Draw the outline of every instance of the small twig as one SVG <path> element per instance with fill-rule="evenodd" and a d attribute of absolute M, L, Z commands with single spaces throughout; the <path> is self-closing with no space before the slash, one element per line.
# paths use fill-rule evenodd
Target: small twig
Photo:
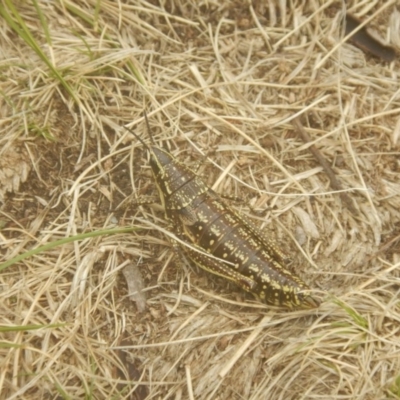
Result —
<path fill-rule="evenodd" d="M 127 354 L 123 349 L 118 349 L 116 353 L 122 364 L 116 368 L 116 374 L 118 378 L 124 381 L 132 381 L 131 386 L 135 387 L 127 387 L 127 384 L 123 383 L 118 383 L 118 388 L 121 393 L 126 393 L 127 389 L 129 389 L 129 393 L 127 397 L 123 397 L 129 400 L 143 400 L 147 398 L 148 394 L 148 388 L 146 385 L 142 385 L 136 382 L 140 382 L 143 377 L 143 375 L 136 367 L 133 362 L 128 359 Z M 126 337 L 124 337 L 119 345 L 124 346 L 128 346 L 133 343 Z"/>
<path fill-rule="evenodd" d="M 343 189 L 334 172 L 326 160 L 315 146 L 316 145 L 310 145 L 309 150 L 318 161 L 326 173 L 330 181 L 331 189 L 339 191 Z M 296 128 L 299 134 L 305 143 L 310 143 L 312 140 L 297 117 L 292 120 L 292 125 Z M 351 198 L 347 194 L 342 192 L 340 196 L 348 209 L 354 214 L 357 214 L 357 211 L 353 204 Z"/>
<path fill-rule="evenodd" d="M 129 297 L 132 301 L 136 302 L 136 305 L 139 312 L 145 311 L 146 307 L 146 298 L 143 292 L 144 286 L 143 280 L 139 269 L 137 265 L 129 262 L 123 269 L 122 271 L 128 285 Z"/>
<path fill-rule="evenodd" d="M 221 378 L 225 378 L 225 377 L 229 372 L 235 364 L 241 357 L 262 331 L 267 323 L 271 320 L 274 314 L 273 311 L 267 315 L 265 315 L 258 325 L 251 333 L 246 339 L 233 356 L 225 366 L 220 372 L 219 375 Z"/>
<path fill-rule="evenodd" d="M 364 26 L 353 34 L 350 38 L 349 41 L 353 44 L 358 47 L 365 52 L 373 55 L 379 58 L 384 61 L 389 62 L 393 61 L 396 57 L 396 53 L 394 49 L 390 46 L 382 44 L 372 36 L 369 33 L 365 26 Z M 350 14 L 346 14 L 345 25 L 345 35 L 348 35 L 356 29 L 362 23 L 358 19 Z"/>
<path fill-rule="evenodd" d="M 366 261 L 367 262 L 368 262 L 374 258 L 379 256 L 378 255 L 388 251 L 393 245 L 400 241 L 400 234 L 398 234 L 387 242 L 382 244 L 375 253 L 370 256 Z"/>
<path fill-rule="evenodd" d="M 378 252 L 379 253 L 386 251 L 395 243 L 398 241 L 400 241 L 400 234 L 399 234 L 393 238 L 386 243 L 383 244 L 379 247 Z"/>

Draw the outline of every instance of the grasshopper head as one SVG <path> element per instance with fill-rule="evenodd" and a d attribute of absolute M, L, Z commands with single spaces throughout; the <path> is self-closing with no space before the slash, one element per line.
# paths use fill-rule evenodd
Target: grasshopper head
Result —
<path fill-rule="evenodd" d="M 165 197 L 171 194 L 173 190 L 170 185 L 173 180 L 171 182 L 171 176 L 174 170 L 174 159 L 171 154 L 159 147 L 153 145 L 149 148 L 150 154 L 150 164 L 155 180 L 160 196 L 163 201 L 163 205 L 165 208 L 165 203 L 164 201 Z"/>
<path fill-rule="evenodd" d="M 150 153 L 150 165 L 152 169 L 154 176 L 156 177 L 165 175 L 166 167 L 173 162 L 173 158 L 171 154 L 165 150 L 156 146 L 152 145 L 149 149 Z"/>

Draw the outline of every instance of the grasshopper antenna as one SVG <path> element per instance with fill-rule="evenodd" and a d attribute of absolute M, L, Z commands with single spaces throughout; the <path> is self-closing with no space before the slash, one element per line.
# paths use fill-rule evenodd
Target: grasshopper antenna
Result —
<path fill-rule="evenodd" d="M 124 128 L 134 136 L 146 149 L 149 149 L 149 146 L 145 143 L 143 139 L 141 139 L 139 135 L 138 135 L 131 129 L 124 126 Z M 155 145 L 153 137 L 152 138 L 149 122 L 147 117 L 147 113 L 144 111 L 143 113 L 147 127 L 149 136 L 151 141 L 153 145 Z"/>
<path fill-rule="evenodd" d="M 154 139 L 151 133 L 151 129 L 149 123 L 146 111 L 144 109 L 143 113 L 145 120 L 148 132 L 152 145 L 156 145 L 154 141 Z"/>

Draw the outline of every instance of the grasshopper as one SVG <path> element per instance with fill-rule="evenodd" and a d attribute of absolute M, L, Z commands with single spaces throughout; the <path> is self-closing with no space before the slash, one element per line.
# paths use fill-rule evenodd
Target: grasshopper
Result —
<path fill-rule="evenodd" d="M 130 131 L 144 146 L 150 154 L 150 165 L 165 213 L 166 218 L 174 228 L 176 236 L 188 245 L 181 246 L 187 258 L 203 269 L 233 282 L 246 291 L 256 295 L 262 302 L 282 307 L 292 308 L 296 307 L 313 308 L 319 306 L 319 301 L 311 295 L 311 290 L 300 278 L 293 274 L 282 265 L 285 257 L 276 245 L 238 213 L 231 209 L 219 195 L 206 185 L 198 175 L 184 164 L 175 159 L 168 151 L 156 145 L 152 136 L 146 113 L 144 113 L 151 145 L 147 145 L 138 135 Z"/>

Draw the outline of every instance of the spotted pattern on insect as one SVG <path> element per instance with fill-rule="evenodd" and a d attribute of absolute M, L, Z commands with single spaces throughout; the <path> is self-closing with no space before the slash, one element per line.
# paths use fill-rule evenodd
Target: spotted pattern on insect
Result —
<path fill-rule="evenodd" d="M 148 146 L 137 135 L 132 132 L 147 148 L 150 154 L 150 164 L 166 215 L 176 229 L 176 235 L 189 245 L 182 247 L 186 255 L 201 268 L 232 281 L 245 290 L 254 294 L 267 303 L 287 307 L 317 307 L 320 303 L 311 295 L 311 291 L 301 279 L 283 267 L 281 263 L 286 257 L 274 244 L 239 214 L 234 211 L 188 167 L 174 158 L 170 153 L 154 144 L 145 114 L 152 145 Z"/>

